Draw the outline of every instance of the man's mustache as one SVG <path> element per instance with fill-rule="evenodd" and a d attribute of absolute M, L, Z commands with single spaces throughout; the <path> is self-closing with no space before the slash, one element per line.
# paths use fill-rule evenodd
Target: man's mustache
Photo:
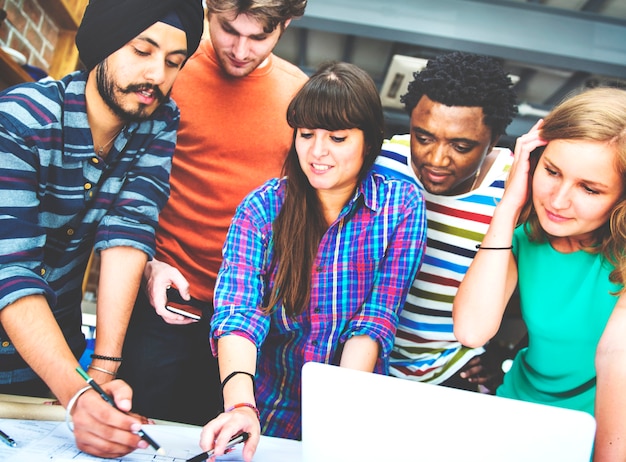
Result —
<path fill-rule="evenodd" d="M 132 93 L 144 91 L 149 90 L 153 90 L 155 96 L 157 100 L 161 103 L 167 98 L 157 85 L 149 84 L 145 83 L 143 84 L 132 84 L 121 90 L 124 93 Z"/>

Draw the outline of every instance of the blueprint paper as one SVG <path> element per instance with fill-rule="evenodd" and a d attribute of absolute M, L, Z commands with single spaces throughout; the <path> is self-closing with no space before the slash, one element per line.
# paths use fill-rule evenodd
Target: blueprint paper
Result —
<path fill-rule="evenodd" d="M 11 448 L 0 443 L 0 460 L 4 462 L 37 462 L 42 461 L 69 462 L 183 462 L 203 451 L 199 446 L 201 427 L 169 425 L 145 425 L 145 430 L 167 453 L 161 457 L 152 448 L 138 449 L 122 458 L 108 459 L 94 457 L 78 450 L 75 445 L 73 435 L 64 422 L 8 419 L 0 419 L 0 429 L 12 437 L 17 442 L 18 448 Z M 301 460 L 301 442 L 262 436 L 254 458 L 254 462 L 296 462 Z M 243 445 L 238 445 L 234 451 L 217 459 L 219 461 L 242 461 L 241 452 Z"/>

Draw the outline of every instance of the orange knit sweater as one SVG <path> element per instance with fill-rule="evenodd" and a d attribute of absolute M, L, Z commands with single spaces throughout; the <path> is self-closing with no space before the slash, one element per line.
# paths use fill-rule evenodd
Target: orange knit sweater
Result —
<path fill-rule="evenodd" d="M 212 300 L 215 282 L 221 261 L 221 250 L 235 209 L 249 192 L 270 178 L 279 176 L 283 162 L 291 144 L 292 132 L 286 121 L 286 109 L 292 97 L 307 79 L 306 75 L 295 66 L 273 55 L 267 65 L 242 78 L 233 78 L 225 75 L 217 63 L 212 45 L 206 39 L 180 72 L 171 95 L 181 110 L 181 119 L 171 176 L 171 196 L 159 219 L 156 258 L 178 268 L 190 283 L 190 291 L 193 297 L 207 301 Z"/>

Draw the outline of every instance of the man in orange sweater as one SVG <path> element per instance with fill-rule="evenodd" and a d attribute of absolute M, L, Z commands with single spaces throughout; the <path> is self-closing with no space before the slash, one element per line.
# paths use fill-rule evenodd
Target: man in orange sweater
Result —
<path fill-rule="evenodd" d="M 223 410 L 219 374 L 208 344 L 209 323 L 213 310 L 213 291 L 221 260 L 221 249 L 235 209 L 249 192 L 270 178 L 279 176 L 292 139 L 292 131 L 286 121 L 286 110 L 291 98 L 308 78 L 301 70 L 274 55 L 272 51 L 292 18 L 303 15 L 307 0 L 207 0 L 209 40 L 204 40 L 181 72 L 171 95 L 182 111 L 171 175 L 171 196 L 159 218 L 156 255 L 144 271 L 144 290 L 139 294 L 123 350 L 123 361 L 118 374 L 134 387 L 134 411 L 150 417 L 202 425 Z M 200 320 L 181 315 L 177 309 L 191 310 L 190 304 L 200 309 Z"/>

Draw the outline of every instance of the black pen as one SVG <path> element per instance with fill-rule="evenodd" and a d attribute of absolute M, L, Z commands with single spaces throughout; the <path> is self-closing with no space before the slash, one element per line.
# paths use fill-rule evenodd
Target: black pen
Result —
<path fill-rule="evenodd" d="M 244 442 L 249 438 L 249 433 L 244 432 L 235 436 L 227 443 L 226 448 L 227 449 L 231 448 L 237 444 Z M 206 460 L 214 455 L 214 449 L 204 452 L 193 457 L 187 460 L 186 462 L 201 462 Z"/>
<path fill-rule="evenodd" d="M 94 379 L 87 374 L 80 366 L 76 370 L 96 392 L 98 392 L 103 399 L 108 403 L 115 408 L 119 410 L 115 404 L 113 398 L 109 395 L 96 383 Z M 141 438 L 150 444 L 155 450 L 159 455 L 165 455 L 165 451 L 148 435 L 141 429 L 137 433 Z"/>
<path fill-rule="evenodd" d="M 1 430 L 0 431 L 0 440 L 1 440 L 6 444 L 11 447 L 15 447 L 18 445 L 17 444 L 13 438 L 12 438 Z"/>

